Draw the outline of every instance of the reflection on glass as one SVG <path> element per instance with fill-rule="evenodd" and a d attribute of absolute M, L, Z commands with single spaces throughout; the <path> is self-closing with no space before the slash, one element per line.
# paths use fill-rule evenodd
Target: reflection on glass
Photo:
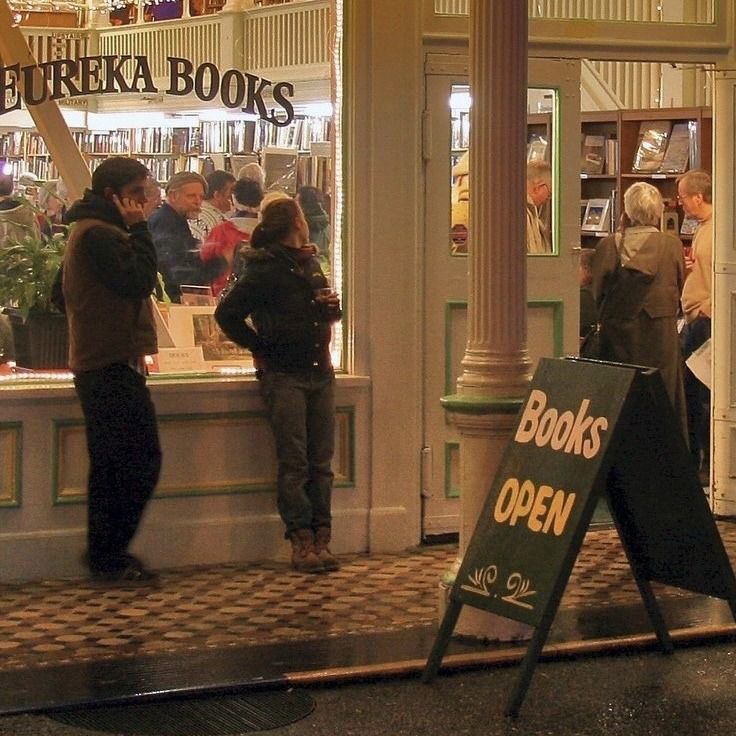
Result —
<path fill-rule="evenodd" d="M 529 89 L 527 104 L 529 111 L 527 124 L 526 218 L 527 252 L 533 255 L 543 255 L 555 252 L 552 236 L 552 185 L 553 181 L 551 165 L 553 133 L 552 129 L 556 95 L 553 89 Z M 468 252 L 469 198 L 469 165 L 470 101 L 469 88 L 465 85 L 453 85 L 450 98 L 451 128 L 451 149 L 450 156 L 451 178 L 451 209 L 449 243 L 452 256 L 463 256 Z"/>
<path fill-rule="evenodd" d="M 681 23 L 710 24 L 714 22 L 713 0 L 696 0 L 692 2 L 682 2 L 682 0 L 629 0 L 625 3 L 612 0 L 600 0 L 584 2 L 580 0 L 528 0 L 528 18 L 568 20 L 566 19 L 660 23 Z M 469 0 L 434 0 L 434 9 L 436 15 L 460 16 L 469 14 Z"/>

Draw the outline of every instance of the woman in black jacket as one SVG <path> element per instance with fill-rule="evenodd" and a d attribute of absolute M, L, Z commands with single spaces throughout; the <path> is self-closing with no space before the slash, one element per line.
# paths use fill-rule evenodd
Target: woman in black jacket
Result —
<path fill-rule="evenodd" d="M 253 231 L 249 247 L 244 253 L 245 268 L 236 283 L 220 302 L 215 314 L 218 323 L 229 338 L 252 351 L 275 442 L 278 462 L 278 507 L 292 545 L 292 566 L 307 573 L 338 569 L 338 560 L 330 553 L 332 472 L 331 463 L 334 447 L 334 374 L 330 353 L 331 324 L 341 317 L 338 295 L 331 290 L 315 256 L 315 250 L 309 243 L 309 229 L 301 209 L 293 199 L 285 197 L 271 202 L 263 209 L 261 221 Z"/>

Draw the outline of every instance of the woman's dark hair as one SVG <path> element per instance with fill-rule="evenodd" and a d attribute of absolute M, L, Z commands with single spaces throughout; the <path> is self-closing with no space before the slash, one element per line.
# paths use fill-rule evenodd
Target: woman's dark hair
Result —
<path fill-rule="evenodd" d="M 134 159 L 125 157 L 113 157 L 103 161 L 92 173 L 91 188 L 94 193 L 99 195 L 104 196 L 106 188 L 110 187 L 117 195 L 123 187 L 138 179 L 147 177 L 149 172 L 145 165 Z"/>
<path fill-rule="evenodd" d="M 306 185 L 299 188 L 297 194 L 300 204 L 304 211 L 311 211 L 323 208 L 324 204 L 324 196 L 321 190 L 313 186 Z"/>
<path fill-rule="evenodd" d="M 285 197 L 273 201 L 266 206 L 261 214 L 261 222 L 254 228 L 250 241 L 251 247 L 255 249 L 262 248 L 268 244 L 284 242 L 295 227 L 297 218 L 302 211 L 295 200 Z"/>
<path fill-rule="evenodd" d="M 235 200 L 239 205 L 250 207 L 257 207 L 263 198 L 263 191 L 259 183 L 253 180 L 236 180 L 232 193 Z"/>

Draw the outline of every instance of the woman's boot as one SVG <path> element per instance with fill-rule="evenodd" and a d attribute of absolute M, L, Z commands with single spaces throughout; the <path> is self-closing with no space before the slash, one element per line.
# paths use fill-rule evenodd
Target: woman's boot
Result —
<path fill-rule="evenodd" d="M 331 552 L 328 546 L 331 539 L 331 529 L 328 527 L 318 527 L 315 533 L 315 552 L 325 571 L 333 571 L 339 569 L 340 564 L 336 557 Z"/>
<path fill-rule="evenodd" d="M 292 556 L 291 560 L 292 568 L 300 572 L 312 573 L 323 572 L 325 568 L 315 552 L 314 535 L 310 529 L 300 529 L 290 533 L 290 539 L 292 546 Z"/>

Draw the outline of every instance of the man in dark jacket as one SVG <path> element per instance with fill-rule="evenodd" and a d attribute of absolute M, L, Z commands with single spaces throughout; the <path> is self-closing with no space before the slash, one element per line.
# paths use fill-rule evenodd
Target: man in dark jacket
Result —
<path fill-rule="evenodd" d="M 67 219 L 72 225 L 61 272 L 56 285 L 56 303 L 67 315 L 70 340 L 69 362 L 85 419 L 90 468 L 88 482 L 88 546 L 86 560 L 93 578 L 105 582 L 147 582 L 156 577 L 127 551 L 160 474 L 161 456 L 155 412 L 145 381 L 145 355 L 157 353 L 157 341 L 150 297 L 157 279 L 156 253 L 144 218 L 146 167 L 131 158 L 108 158 L 93 172 L 92 185 L 67 213 Z"/>
<path fill-rule="evenodd" d="M 166 292 L 173 302 L 180 302 L 181 285 L 203 285 L 208 283 L 199 256 L 200 241 L 191 233 L 189 221 L 199 214 L 207 185 L 205 179 L 199 174 L 192 172 L 181 172 L 173 175 L 166 185 L 166 201 L 150 217 L 148 221 L 152 238 L 157 252 L 159 267 L 163 277 Z"/>

